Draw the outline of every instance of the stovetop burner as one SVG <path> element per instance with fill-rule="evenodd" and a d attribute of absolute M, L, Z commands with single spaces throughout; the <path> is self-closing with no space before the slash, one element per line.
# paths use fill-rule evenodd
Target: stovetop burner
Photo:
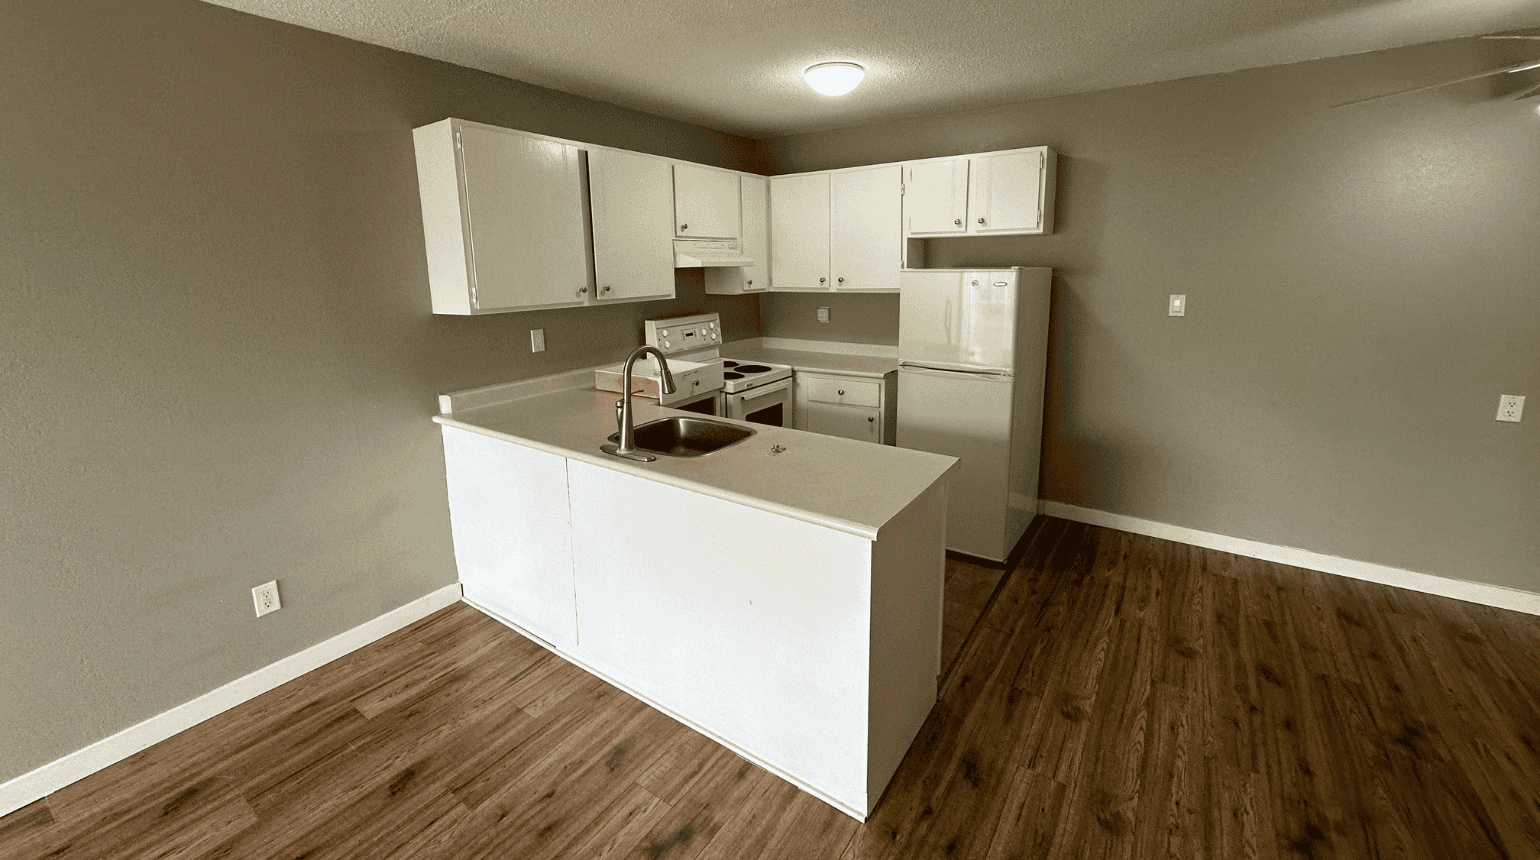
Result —
<path fill-rule="evenodd" d="M 723 375 L 724 379 L 742 379 L 746 375 L 733 371 L 724 371 Z"/>
<path fill-rule="evenodd" d="M 734 360 L 723 360 L 723 364 L 725 368 L 733 368 L 737 366 L 738 362 Z"/>
<path fill-rule="evenodd" d="M 734 369 L 738 372 L 748 374 L 753 374 L 769 372 L 772 368 L 768 366 L 757 364 L 735 364 Z"/>

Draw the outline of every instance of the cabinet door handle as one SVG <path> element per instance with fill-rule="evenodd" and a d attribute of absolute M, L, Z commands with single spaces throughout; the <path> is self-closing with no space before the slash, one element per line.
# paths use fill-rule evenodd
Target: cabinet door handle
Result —
<path fill-rule="evenodd" d="M 984 225 L 985 223 L 985 219 L 981 217 L 977 219 L 977 223 L 980 225 Z"/>
<path fill-rule="evenodd" d="M 954 225 L 957 226 L 962 226 L 962 222 L 961 219 L 954 219 Z"/>
<path fill-rule="evenodd" d="M 842 389 L 837 391 L 837 392 L 839 396 L 842 396 L 846 393 Z"/>
<path fill-rule="evenodd" d="M 842 284 L 846 280 L 842 277 L 837 278 L 837 282 Z"/>

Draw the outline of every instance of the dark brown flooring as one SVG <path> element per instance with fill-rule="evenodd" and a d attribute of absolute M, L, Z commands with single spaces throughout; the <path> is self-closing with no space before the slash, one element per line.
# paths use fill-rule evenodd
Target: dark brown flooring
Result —
<path fill-rule="evenodd" d="M 864 826 L 459 604 L 0 819 L 0 858 L 572 858 L 869 860 L 873 858 L 1426 858 L 1432 860 L 1540 857 L 1540 619 L 1084 525 L 1039 517 L 1023 554 L 971 637 L 956 674 L 869 822 Z"/>

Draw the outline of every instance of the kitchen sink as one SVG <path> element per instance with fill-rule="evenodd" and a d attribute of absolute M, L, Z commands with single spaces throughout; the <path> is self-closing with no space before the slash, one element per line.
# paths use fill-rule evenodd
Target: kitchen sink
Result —
<path fill-rule="evenodd" d="M 756 431 L 737 425 L 700 418 L 676 416 L 659 419 L 635 427 L 635 447 L 639 451 L 674 457 L 691 457 L 702 456 L 738 443 L 754 435 Z M 613 443 L 618 443 L 619 435 L 618 431 L 607 438 L 612 445 L 604 447 L 613 453 Z"/>

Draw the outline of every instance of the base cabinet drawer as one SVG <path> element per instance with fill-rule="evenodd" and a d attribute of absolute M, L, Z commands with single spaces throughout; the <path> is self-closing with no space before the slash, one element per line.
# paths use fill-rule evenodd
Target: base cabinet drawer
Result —
<path fill-rule="evenodd" d="M 878 408 L 881 404 L 881 385 L 877 382 L 841 377 L 808 376 L 806 381 L 807 389 L 807 398 L 809 402 Z"/>

